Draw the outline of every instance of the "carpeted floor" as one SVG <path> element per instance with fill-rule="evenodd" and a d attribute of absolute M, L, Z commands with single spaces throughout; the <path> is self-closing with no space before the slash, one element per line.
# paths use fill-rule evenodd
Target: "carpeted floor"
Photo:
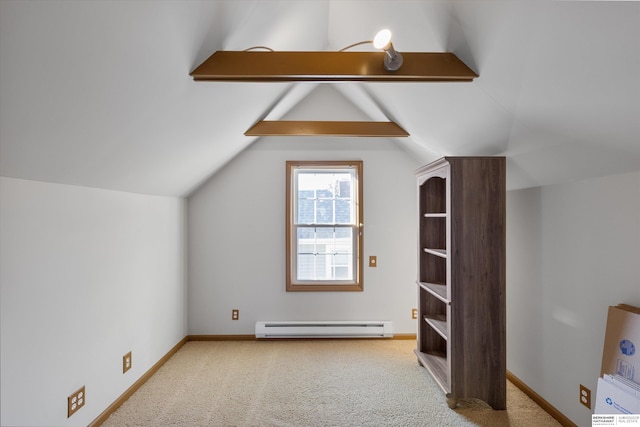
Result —
<path fill-rule="evenodd" d="M 410 340 L 297 340 L 293 341 L 260 341 L 188 342 L 148 381 L 104 423 L 104 427 L 145 426 L 436 426 L 559 426 L 557 422 L 512 384 L 507 384 L 507 411 L 494 411 L 485 403 L 476 399 L 462 400 L 454 411 L 447 406 L 442 392 L 424 368 L 420 367 L 414 354 L 415 342 Z"/>

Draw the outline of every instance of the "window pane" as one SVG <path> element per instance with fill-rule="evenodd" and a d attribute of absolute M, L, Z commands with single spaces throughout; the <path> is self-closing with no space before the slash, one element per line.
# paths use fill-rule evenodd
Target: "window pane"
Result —
<path fill-rule="evenodd" d="M 297 268 L 298 280 L 315 280 L 316 274 L 315 276 L 316 266 L 314 265 L 316 256 L 312 254 L 298 254 L 298 263 Z"/>
<path fill-rule="evenodd" d="M 335 223 L 340 224 L 353 224 L 354 222 L 353 218 L 352 205 L 351 200 L 347 199 L 336 199 L 336 219 Z"/>
<path fill-rule="evenodd" d="M 315 230 L 312 226 L 311 228 L 307 227 L 300 227 L 302 228 L 298 228 L 298 235 L 297 233 L 299 245 L 305 245 L 310 238 L 312 242 L 315 237 Z"/>
<path fill-rule="evenodd" d="M 297 280 L 351 280 L 353 275 L 353 231 L 351 227 L 303 227 L 297 227 Z"/>
<path fill-rule="evenodd" d="M 354 211 L 351 199 L 351 188 L 355 178 L 354 171 L 348 169 L 343 172 L 333 171 L 311 171 L 297 170 L 296 175 L 297 192 L 296 197 L 297 207 L 295 211 L 296 217 L 294 221 L 297 224 L 354 224 Z"/>
<path fill-rule="evenodd" d="M 331 227 L 322 228 L 324 227 L 319 227 L 315 229 L 316 235 L 317 238 L 322 240 L 324 243 L 329 244 L 333 241 L 333 237 L 335 232 L 335 228 Z"/>
<path fill-rule="evenodd" d="M 333 208 L 334 202 L 332 198 L 321 198 L 316 201 L 316 224 L 334 224 L 334 210 Z M 320 195 L 322 197 L 325 195 Z"/>
<path fill-rule="evenodd" d="M 351 242 L 353 231 L 354 230 L 350 227 L 337 227 L 335 228 L 336 238 L 339 239 L 347 239 Z"/>
<path fill-rule="evenodd" d="M 298 191 L 297 212 L 297 223 L 304 224 L 311 224 L 315 222 L 315 215 L 314 211 L 315 209 L 314 192 L 308 190 Z"/>
<path fill-rule="evenodd" d="M 352 275 L 350 273 L 351 269 L 347 267 L 336 267 L 335 272 L 335 276 L 337 280 L 350 280 L 352 279 Z"/>

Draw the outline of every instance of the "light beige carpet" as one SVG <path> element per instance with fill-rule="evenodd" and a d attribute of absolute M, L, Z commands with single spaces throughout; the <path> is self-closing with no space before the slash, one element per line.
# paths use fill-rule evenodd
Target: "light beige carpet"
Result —
<path fill-rule="evenodd" d="M 508 382 L 506 411 L 494 411 L 485 403 L 476 399 L 461 400 L 457 409 L 451 410 L 446 404 L 443 393 L 424 368 L 420 367 L 414 354 L 415 342 L 410 340 L 298 340 L 294 341 L 260 341 L 188 342 L 148 381 L 104 423 L 104 427 L 141 426 L 453 426 L 559 426 L 557 422 L 512 384 Z"/>

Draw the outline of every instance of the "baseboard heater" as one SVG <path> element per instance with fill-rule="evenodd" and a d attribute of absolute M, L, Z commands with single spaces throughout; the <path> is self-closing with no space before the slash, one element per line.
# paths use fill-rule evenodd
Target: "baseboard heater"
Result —
<path fill-rule="evenodd" d="M 384 338 L 393 337 L 393 329 L 391 321 L 257 321 L 255 327 L 255 335 L 257 339 L 282 338 Z"/>

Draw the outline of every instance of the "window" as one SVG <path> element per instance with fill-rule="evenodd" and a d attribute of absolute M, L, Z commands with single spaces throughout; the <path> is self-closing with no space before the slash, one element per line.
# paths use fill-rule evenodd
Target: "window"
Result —
<path fill-rule="evenodd" d="M 362 161 L 287 161 L 286 208 L 286 249 L 287 253 L 286 278 L 286 291 L 363 291 L 362 276 Z"/>

